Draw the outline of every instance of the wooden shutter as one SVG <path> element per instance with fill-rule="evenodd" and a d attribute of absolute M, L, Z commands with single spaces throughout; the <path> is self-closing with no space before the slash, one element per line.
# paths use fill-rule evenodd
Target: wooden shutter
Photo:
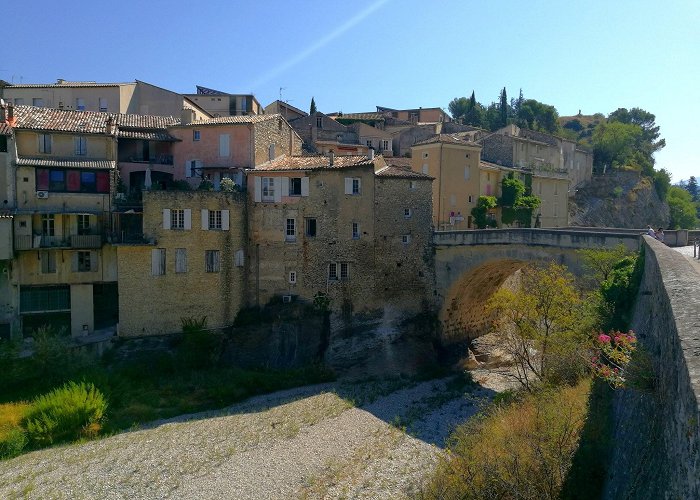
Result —
<path fill-rule="evenodd" d="M 208 230 L 209 228 L 209 211 L 206 209 L 202 209 L 201 212 L 201 229 L 204 230 Z"/>
<path fill-rule="evenodd" d="M 274 202 L 281 202 L 282 194 L 282 192 L 281 183 L 275 182 L 274 193 Z M 287 190 L 288 188 L 288 182 L 287 184 Z"/>
<path fill-rule="evenodd" d="M 289 178 L 287 177 L 281 177 L 280 180 L 280 202 L 281 200 L 281 196 L 289 196 Z"/>
<path fill-rule="evenodd" d="M 191 209 L 185 209 L 184 212 L 184 229 L 189 231 L 192 227 L 191 218 Z"/>
<path fill-rule="evenodd" d="M 261 177 L 255 176 L 254 179 L 254 201 L 257 202 L 261 202 L 262 185 L 261 184 Z M 48 186 L 48 182 L 47 180 L 47 184 Z"/>
<path fill-rule="evenodd" d="M 219 157 L 228 157 L 230 154 L 230 150 L 229 146 L 230 140 L 230 134 L 220 134 L 220 141 L 219 148 L 220 146 Z"/>
<path fill-rule="evenodd" d="M 185 163 L 185 176 L 188 178 L 192 177 L 191 164 L 191 160 L 187 160 Z"/>
<path fill-rule="evenodd" d="M 345 194 L 352 194 L 352 178 L 345 178 Z"/>
<path fill-rule="evenodd" d="M 163 229 L 167 230 L 171 228 L 171 213 L 170 209 L 163 209 Z"/>
<path fill-rule="evenodd" d="M 235 252 L 234 257 L 234 263 L 236 267 L 242 267 L 244 264 L 244 252 L 241 248 Z"/>
<path fill-rule="evenodd" d="M 90 271 L 95 272 L 98 270 L 98 256 L 97 252 L 91 251 L 90 254 Z"/>
<path fill-rule="evenodd" d="M 72 255 L 71 260 L 71 264 L 72 272 L 78 272 L 79 264 L 78 252 L 73 252 Z"/>
<path fill-rule="evenodd" d="M 309 196 L 309 177 L 302 177 L 301 182 L 301 196 Z"/>
<path fill-rule="evenodd" d="M 229 230 L 229 210 L 222 210 L 221 213 L 221 225 L 222 225 L 221 229 L 227 231 Z"/>

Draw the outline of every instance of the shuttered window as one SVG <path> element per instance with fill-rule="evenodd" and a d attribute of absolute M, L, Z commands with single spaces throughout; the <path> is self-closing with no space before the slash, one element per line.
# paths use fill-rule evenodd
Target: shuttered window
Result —
<path fill-rule="evenodd" d="M 186 249 L 182 248 L 175 248 L 176 263 L 176 267 L 175 272 L 178 273 L 187 273 L 187 253 Z"/>
<path fill-rule="evenodd" d="M 165 274 L 166 256 L 166 249 L 153 249 L 152 252 L 152 263 L 151 261 L 152 275 L 154 276 L 163 275 Z"/>
<path fill-rule="evenodd" d="M 208 273 L 216 273 L 220 272 L 220 250 L 206 250 L 205 253 L 205 271 Z"/>

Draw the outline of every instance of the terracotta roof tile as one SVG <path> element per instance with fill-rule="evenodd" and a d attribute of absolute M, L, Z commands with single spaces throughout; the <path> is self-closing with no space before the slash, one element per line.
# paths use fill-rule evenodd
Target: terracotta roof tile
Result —
<path fill-rule="evenodd" d="M 132 130 L 119 128 L 117 135 L 119 138 L 134 139 L 176 142 L 180 140 L 164 131 L 152 131 Z"/>
<path fill-rule="evenodd" d="M 49 88 L 94 87 L 116 87 L 124 85 L 135 85 L 135 82 L 113 83 L 82 82 L 65 82 L 62 84 L 57 83 L 51 84 L 11 84 L 6 88 Z"/>
<path fill-rule="evenodd" d="M 106 130 L 106 122 L 109 114 L 97 112 L 64 110 L 29 106 L 14 106 L 15 123 L 13 127 L 19 129 L 76 132 L 91 134 L 104 134 Z"/>
<path fill-rule="evenodd" d="M 385 160 L 388 166 L 392 166 L 411 169 L 411 158 L 403 157 L 384 157 Z"/>
<path fill-rule="evenodd" d="M 116 124 L 121 128 L 160 129 L 165 129 L 168 127 L 179 123 L 179 118 L 175 118 L 171 116 L 141 115 L 136 114 L 110 114 L 114 119 Z M 106 115 L 108 113 L 102 113 Z"/>
<path fill-rule="evenodd" d="M 329 115 L 334 119 L 339 120 L 343 119 L 362 120 L 383 120 L 387 117 L 385 113 L 371 112 L 365 113 L 348 113 L 340 115 Z"/>
<path fill-rule="evenodd" d="M 250 115 L 226 116 L 193 121 L 189 124 L 182 126 L 204 126 L 209 125 L 232 124 L 249 124 L 258 123 L 270 120 L 281 118 L 281 114 L 272 114 L 268 115 Z M 178 125 L 182 125 L 179 122 Z"/>
<path fill-rule="evenodd" d="M 1 122 L 0 125 L 0 135 L 3 135 L 8 136 L 12 135 L 12 130 L 10 126 L 5 122 Z"/>
<path fill-rule="evenodd" d="M 418 172 L 405 168 L 394 166 L 387 166 L 375 172 L 375 176 L 376 175 L 380 177 L 401 178 L 414 179 L 429 180 L 433 180 L 434 178 L 425 174 Z"/>
<path fill-rule="evenodd" d="M 17 166 L 50 167 L 79 168 L 115 169 L 116 165 L 115 161 L 105 160 L 84 159 L 70 158 L 48 158 L 26 157 L 18 157 L 16 162 Z"/>
<path fill-rule="evenodd" d="M 364 155 L 335 156 L 332 167 L 330 164 L 330 160 L 328 156 L 317 155 L 315 156 L 282 156 L 276 159 L 257 166 L 248 172 L 263 171 L 300 170 L 327 169 L 339 169 L 363 166 L 371 166 L 375 162 Z"/>
<path fill-rule="evenodd" d="M 432 137 L 422 141 L 415 143 L 414 146 L 438 143 L 458 144 L 460 145 L 480 147 L 480 145 L 474 142 L 467 140 L 462 136 L 455 134 L 439 134 Z"/>

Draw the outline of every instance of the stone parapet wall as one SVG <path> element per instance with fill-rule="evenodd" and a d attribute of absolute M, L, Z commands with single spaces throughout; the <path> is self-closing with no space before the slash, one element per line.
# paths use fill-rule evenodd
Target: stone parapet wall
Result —
<path fill-rule="evenodd" d="M 626 390 L 616 393 L 614 410 L 615 426 L 610 473 L 603 498 L 700 498 L 700 418 L 698 407 L 700 392 L 700 339 L 698 319 L 700 315 L 700 280 L 698 274 L 684 257 L 649 237 L 644 236 L 645 266 L 632 324 L 643 348 L 650 354 L 657 383 L 653 391 L 645 392 Z"/>

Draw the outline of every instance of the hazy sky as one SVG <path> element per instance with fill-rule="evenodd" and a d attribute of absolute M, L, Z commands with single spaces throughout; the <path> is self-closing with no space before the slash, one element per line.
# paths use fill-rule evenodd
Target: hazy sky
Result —
<path fill-rule="evenodd" d="M 593 0 L 585 2 L 472 0 L 434 1 L 409 0 L 168 2 L 157 0 L 100 2 L 72 1 L 26 1 L 10 0 L 16 7 L 3 9 L 4 48 L 0 66 L 0 79 L 18 83 L 53 83 L 57 78 L 109 82 L 141 80 L 179 92 L 194 92 L 197 84 L 228 92 L 253 92 L 264 107 L 279 96 L 307 112 L 312 95 L 320 111 L 373 111 L 376 105 L 399 108 L 439 106 L 445 108 L 453 97 L 475 95 L 485 105 L 495 100 L 504 85 L 511 98 L 522 88 L 524 95 L 555 106 L 561 115 L 608 113 L 620 107 L 641 107 L 655 114 L 668 146 L 657 155 L 657 166 L 671 171 L 674 182 L 700 173 L 695 151 L 700 139 L 694 137 L 700 108 L 700 0 Z"/>

